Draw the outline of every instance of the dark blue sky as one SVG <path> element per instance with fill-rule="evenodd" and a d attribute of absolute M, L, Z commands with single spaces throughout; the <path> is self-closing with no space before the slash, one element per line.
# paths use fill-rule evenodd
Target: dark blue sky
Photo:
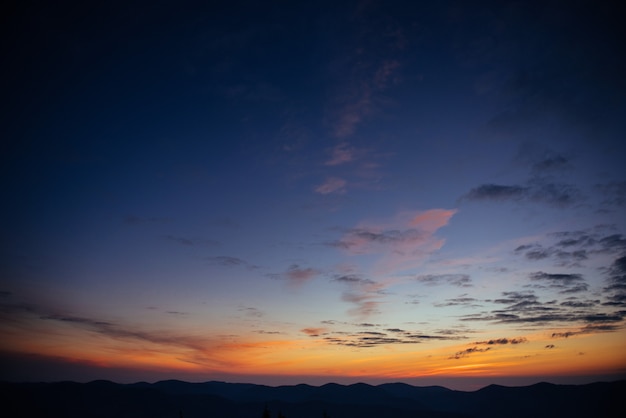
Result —
<path fill-rule="evenodd" d="M 71 379 L 109 378 L 130 380 L 150 376 L 281 382 L 382 379 L 411 381 L 490 375 L 504 383 L 515 377 L 562 379 L 565 374 L 596 376 L 624 372 L 624 284 L 626 176 L 624 168 L 626 91 L 620 15 L 612 2 L 181 2 L 14 2 L 5 8 L 2 26 L 2 186 L 4 197 L 0 262 L 1 358 L 22 360 L 6 378 L 49 379 L 32 364 L 62 365 Z"/>

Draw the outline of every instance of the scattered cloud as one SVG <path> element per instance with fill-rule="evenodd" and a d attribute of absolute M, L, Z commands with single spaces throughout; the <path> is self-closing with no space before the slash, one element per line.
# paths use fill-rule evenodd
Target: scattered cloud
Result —
<path fill-rule="evenodd" d="M 619 254 L 626 249 L 626 238 L 620 234 L 611 234 L 607 235 L 589 228 L 588 230 L 568 231 L 561 231 L 547 234 L 542 245 L 538 242 L 521 245 L 514 249 L 513 254 L 522 255 L 528 260 L 533 261 L 537 261 L 549 259 L 553 260 L 557 266 L 566 267 L 582 267 L 584 262 L 598 254 Z"/>
<path fill-rule="evenodd" d="M 480 301 L 477 299 L 472 297 L 468 297 L 466 293 L 465 295 L 458 296 L 457 298 L 447 299 L 443 302 L 435 303 L 434 306 L 437 307 L 444 307 L 457 306 L 470 307 L 474 308 L 477 307 L 481 307 L 482 305 L 478 303 Z"/>
<path fill-rule="evenodd" d="M 327 329 L 325 328 L 321 328 L 315 327 L 317 328 L 305 328 L 300 331 L 309 336 L 314 337 L 318 337 L 326 333 Z"/>
<path fill-rule="evenodd" d="M 415 278 L 418 282 L 431 286 L 438 285 L 446 284 L 458 287 L 472 287 L 470 276 L 466 274 L 430 274 L 428 275 L 420 275 Z"/>
<path fill-rule="evenodd" d="M 470 355 L 471 354 L 485 352 L 491 350 L 491 347 L 483 348 L 473 347 L 460 351 L 456 352 L 453 356 L 449 357 L 449 359 L 459 359 L 464 358 Z"/>
<path fill-rule="evenodd" d="M 525 337 L 521 337 L 519 338 L 505 338 L 493 339 L 485 341 L 474 342 L 473 344 L 478 345 L 501 345 L 512 344 L 514 345 L 528 342 L 528 341 Z"/>
<path fill-rule="evenodd" d="M 570 331 L 556 332 L 552 333 L 551 338 L 568 338 L 572 336 L 590 334 L 604 332 L 614 332 L 624 327 L 621 325 L 609 323 L 605 323 L 603 324 L 588 324 L 578 329 Z"/>
<path fill-rule="evenodd" d="M 296 287 L 300 287 L 305 283 L 319 275 L 321 273 L 317 269 L 311 268 L 303 268 L 296 264 L 292 264 L 283 275 L 288 280 L 289 284 Z"/>
<path fill-rule="evenodd" d="M 464 197 L 469 200 L 519 200 L 526 196 L 529 188 L 515 185 L 512 185 L 484 184 L 470 190 Z"/>
<path fill-rule="evenodd" d="M 576 323 L 582 326 L 591 326 L 595 327 L 606 326 L 605 331 L 615 330 L 616 325 L 624 321 L 626 312 L 604 310 L 598 300 L 580 300 L 570 296 L 562 301 L 557 300 L 543 301 L 532 291 L 510 291 L 502 293 L 502 298 L 483 300 L 485 304 L 501 305 L 505 307 L 462 316 L 461 321 L 485 321 L 503 324 L 522 324 L 547 327 L 567 323 Z M 537 280 L 545 281 L 559 289 L 577 288 L 580 279 L 577 275 L 554 275 L 540 272 L 533 275 Z M 567 291 L 561 291 L 560 294 L 567 294 Z"/>
<path fill-rule="evenodd" d="M 439 209 L 434 209 L 425 211 L 400 213 L 394 221 L 383 223 L 363 223 L 353 228 L 346 230 L 343 237 L 330 245 L 346 250 L 353 255 L 366 254 L 381 254 L 381 264 L 397 269 L 409 268 L 421 262 L 424 257 L 439 249 L 445 241 L 434 237 L 434 233 L 442 227 L 447 225 L 449 221 L 457 210 Z"/>
<path fill-rule="evenodd" d="M 620 307 L 626 307 L 626 255 L 623 255 L 615 260 L 608 271 L 609 276 L 608 279 L 608 285 L 604 290 L 608 293 L 606 305 Z"/>
<path fill-rule="evenodd" d="M 264 317 L 265 313 L 262 311 L 256 308 L 252 307 L 248 307 L 242 306 L 237 309 L 237 311 L 243 313 L 246 317 L 255 318 L 260 318 Z"/>
<path fill-rule="evenodd" d="M 182 335 L 174 335 L 164 331 L 153 332 L 145 331 L 121 326 L 112 322 L 85 317 L 74 316 L 70 315 L 49 314 L 40 316 L 40 319 L 45 320 L 68 323 L 87 328 L 93 332 L 117 339 L 129 339 L 142 341 L 159 345 L 172 346 L 190 349 L 203 352 L 206 348 L 206 341 L 203 339 Z"/>
<path fill-rule="evenodd" d="M 582 197 L 581 192 L 573 185 L 552 182 L 544 178 L 532 178 L 526 185 L 512 185 L 484 184 L 472 189 L 462 197 L 462 200 L 477 201 L 527 201 L 546 204 L 550 206 L 561 208 L 570 207 L 581 201 Z"/>
<path fill-rule="evenodd" d="M 596 184 L 595 189 L 599 191 L 603 198 L 601 205 L 603 207 L 622 207 L 626 205 L 626 181 L 613 181 L 608 183 L 600 184 Z"/>
<path fill-rule="evenodd" d="M 553 155 L 534 163 L 532 166 L 532 171 L 542 173 L 547 171 L 560 170 L 569 167 L 569 163 L 568 159 L 561 155 Z"/>
<path fill-rule="evenodd" d="M 331 177 L 326 179 L 323 183 L 315 187 L 314 192 L 325 195 L 328 194 L 342 194 L 346 192 L 346 187 L 347 183 L 346 180 L 336 177 Z"/>
<path fill-rule="evenodd" d="M 342 142 L 337 145 L 331 149 L 331 155 L 329 159 L 324 164 L 330 166 L 335 166 L 340 165 L 354 161 L 356 157 L 356 148 L 352 147 L 346 142 Z"/>
<path fill-rule="evenodd" d="M 365 331 L 349 332 L 341 331 L 337 332 L 333 331 L 327 332 L 324 339 L 328 344 L 360 348 L 370 348 L 378 346 L 416 344 L 436 340 L 458 340 L 464 338 L 463 336 L 440 333 L 427 334 L 425 333 L 408 331 L 397 329 L 390 329 L 378 331 Z"/>
<path fill-rule="evenodd" d="M 362 318 L 370 316 L 379 313 L 378 307 L 381 302 L 381 298 L 384 294 L 385 284 L 373 281 L 354 274 L 342 275 L 333 279 L 333 281 L 346 285 L 348 289 L 342 293 L 341 299 L 356 306 L 348 311 L 349 314 Z"/>
<path fill-rule="evenodd" d="M 231 256 L 210 256 L 205 259 L 212 265 L 217 265 L 227 267 L 245 267 L 249 269 L 253 269 L 257 268 L 257 266 L 250 264 L 244 260 L 240 258 Z"/>
<path fill-rule="evenodd" d="M 554 274 L 542 272 L 536 272 L 529 275 L 531 281 L 538 282 L 547 283 L 547 287 L 560 290 L 560 293 L 572 293 L 585 292 L 588 290 L 588 286 L 584 281 L 582 275 L 578 274 Z"/>

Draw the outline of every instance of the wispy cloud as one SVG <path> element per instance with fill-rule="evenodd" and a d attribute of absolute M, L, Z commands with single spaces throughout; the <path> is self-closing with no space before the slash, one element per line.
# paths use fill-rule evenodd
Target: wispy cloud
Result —
<path fill-rule="evenodd" d="M 442 246 L 444 241 L 433 236 L 436 231 L 447 224 L 457 210 L 434 209 L 426 211 L 401 213 L 393 221 L 378 224 L 363 223 L 356 227 L 344 231 L 344 235 L 340 240 L 327 244 L 333 247 L 342 249 L 355 256 L 367 254 L 374 255 L 378 260 L 374 273 L 391 277 L 395 274 L 417 266 L 427 257 Z M 341 299 L 356 306 L 348 312 L 359 316 L 368 316 L 379 312 L 379 308 L 386 293 L 386 288 L 401 279 L 388 278 L 384 280 L 375 281 L 356 273 L 338 274 L 334 280 L 348 286 Z M 469 276 L 451 275 L 444 279 L 451 285 L 465 287 L 470 285 Z"/>
<path fill-rule="evenodd" d="M 346 192 L 346 185 L 348 183 L 344 179 L 336 177 L 329 177 L 321 184 L 315 187 L 314 192 L 324 195 L 331 194 L 342 194 Z"/>
<path fill-rule="evenodd" d="M 524 185 L 516 185 L 484 184 L 472 189 L 462 197 L 462 200 L 477 201 L 526 201 L 546 204 L 550 206 L 559 208 L 570 207 L 582 200 L 582 195 L 576 186 L 563 183 L 556 183 L 544 178 L 534 178 Z"/>
<path fill-rule="evenodd" d="M 159 345 L 177 347 L 191 349 L 197 351 L 204 351 L 206 347 L 206 340 L 201 338 L 175 334 L 171 334 L 163 331 L 146 331 L 125 326 L 111 322 L 92 318 L 69 315 L 51 314 L 39 316 L 43 320 L 48 320 L 73 324 L 77 326 L 84 327 L 92 331 L 112 338 L 126 340 L 128 339 L 142 341 Z"/>
<path fill-rule="evenodd" d="M 592 228 L 584 230 L 566 231 L 553 232 L 545 236 L 542 243 L 532 242 L 516 247 L 513 252 L 518 255 L 523 255 L 528 261 L 537 261 L 549 259 L 553 260 L 557 266 L 566 267 L 582 267 L 586 261 L 600 254 L 620 254 L 626 250 L 626 239 L 620 234 L 611 233 L 607 234 L 606 227 L 602 228 Z"/>
<path fill-rule="evenodd" d="M 325 165 L 330 166 L 335 166 L 340 165 L 354 161 L 356 158 L 356 154 L 357 152 L 355 148 L 350 146 L 348 142 L 342 142 L 337 145 L 331 149 L 331 155 L 329 159 L 325 162 Z"/>
<path fill-rule="evenodd" d="M 314 268 L 308 267 L 305 268 L 293 263 L 287 270 L 284 274 L 284 276 L 287 280 L 290 286 L 299 287 L 318 276 L 320 273 L 320 271 Z"/>
<path fill-rule="evenodd" d="M 572 293 L 585 292 L 588 290 L 588 286 L 584 281 L 582 275 L 578 274 L 565 274 L 555 273 L 535 272 L 530 274 L 531 281 L 536 282 L 547 283 L 548 288 L 558 289 L 560 293 Z"/>
<path fill-rule="evenodd" d="M 367 330 L 354 330 L 348 331 L 342 330 L 335 330 L 327 328 L 307 328 L 301 331 L 312 337 L 323 337 L 323 341 L 329 344 L 349 347 L 362 348 L 371 348 L 379 346 L 417 344 L 432 341 L 449 341 L 467 338 L 456 332 L 444 332 L 426 333 L 418 331 L 413 331 L 394 328 L 383 329 L 378 325 L 368 324 Z M 343 322 L 342 325 L 348 325 Z"/>
<path fill-rule="evenodd" d="M 437 275 L 433 274 L 427 275 L 420 275 L 415 278 L 417 281 L 424 284 L 433 286 L 436 285 L 446 284 L 458 287 L 472 287 L 470 276 L 466 274 L 441 274 Z"/>
<path fill-rule="evenodd" d="M 231 256 L 210 256 L 205 258 L 211 265 L 215 265 L 227 267 L 244 267 L 250 269 L 254 269 L 259 267 L 251 264 L 240 258 Z"/>
<path fill-rule="evenodd" d="M 606 305 L 620 307 L 626 307 L 626 255 L 623 255 L 615 260 L 608 271 L 609 275 L 608 280 L 609 285 L 604 290 L 608 293 Z"/>
<path fill-rule="evenodd" d="M 318 337 L 323 334 L 326 333 L 327 329 L 326 328 L 316 327 L 308 327 L 310 328 L 305 328 L 300 331 L 311 337 Z"/>
<path fill-rule="evenodd" d="M 589 300 L 583 300 L 582 303 L 577 303 L 578 299 L 570 297 L 560 302 L 555 299 L 544 302 L 532 291 L 510 291 L 502 293 L 502 298 L 483 301 L 496 305 L 504 305 L 502 309 L 494 309 L 489 312 L 484 312 L 466 315 L 461 318 L 462 321 L 485 321 L 503 324 L 522 324 L 547 327 L 553 327 L 565 323 L 574 323 L 598 326 L 609 326 L 608 330 L 623 322 L 625 315 L 623 311 L 614 311 L 602 309 L 602 304 Z M 564 287 L 576 287 L 581 279 L 577 276 L 564 276 L 541 273 L 534 276 L 542 280 L 546 280 L 550 283 L 556 282 L 557 289 Z M 569 292 L 559 292 L 565 294 Z"/>
<path fill-rule="evenodd" d="M 350 275 L 342 275 L 335 278 L 334 281 L 341 283 L 347 286 L 347 290 L 343 292 L 341 299 L 356 306 L 347 313 L 363 318 L 380 312 L 378 308 L 381 302 L 380 298 L 384 294 L 385 284 L 376 282 L 372 280 L 361 277 L 357 275 L 352 274 Z"/>
<path fill-rule="evenodd" d="M 492 350 L 491 349 L 491 347 L 483 348 L 473 347 L 471 347 L 464 350 L 456 352 L 453 356 L 449 357 L 449 359 L 459 359 L 464 358 L 472 354 L 477 353 L 481 353 Z"/>
<path fill-rule="evenodd" d="M 343 85 L 341 91 L 333 98 L 336 104 L 333 108 L 332 118 L 333 122 L 333 135 L 337 138 L 347 138 L 354 134 L 358 126 L 367 117 L 373 113 L 381 101 L 379 96 L 388 88 L 392 81 L 398 80 L 393 77 L 401 66 L 399 61 L 394 59 L 384 59 L 366 66 L 360 65 L 353 67 L 353 77 Z"/>
<path fill-rule="evenodd" d="M 378 254 L 382 257 L 381 262 L 388 268 L 399 270 L 412 267 L 421 262 L 425 257 L 441 247 L 445 241 L 434 236 L 436 231 L 447 224 L 457 210 L 433 209 L 428 211 L 400 214 L 394 221 L 376 224 L 372 223 L 363 223 L 356 227 L 346 230 L 344 236 L 338 241 L 330 244 L 346 250 L 352 255 L 367 254 Z"/>
<path fill-rule="evenodd" d="M 255 318 L 262 318 L 265 314 L 265 313 L 257 308 L 251 307 L 242 306 L 237 309 L 237 311 L 243 313 L 246 317 Z"/>
<path fill-rule="evenodd" d="M 612 208 L 618 208 L 626 206 L 626 181 L 613 181 L 608 183 L 598 184 L 594 187 L 598 190 L 602 196 L 602 200 L 601 204 L 603 208 L 611 207 Z"/>
<path fill-rule="evenodd" d="M 484 341 L 479 341 L 473 343 L 476 345 L 501 345 L 512 344 L 514 345 L 528 342 L 527 338 L 523 337 L 518 337 L 520 338 L 506 338 L 492 339 Z"/>

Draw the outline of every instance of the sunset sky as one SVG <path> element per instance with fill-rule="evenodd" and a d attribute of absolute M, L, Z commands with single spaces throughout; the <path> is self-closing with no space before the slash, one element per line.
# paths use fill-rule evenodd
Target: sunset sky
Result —
<path fill-rule="evenodd" d="M 17 2 L 3 11 L 2 121 L 1 125 L 0 380 L 154 381 L 162 379 L 264 383 L 269 385 L 399 381 L 471 390 L 488 384 L 579 383 L 626 378 L 626 66 L 623 52 L 623 22 L 612 2 L 560 1 L 514 2 L 362 1 L 173 2 Z"/>

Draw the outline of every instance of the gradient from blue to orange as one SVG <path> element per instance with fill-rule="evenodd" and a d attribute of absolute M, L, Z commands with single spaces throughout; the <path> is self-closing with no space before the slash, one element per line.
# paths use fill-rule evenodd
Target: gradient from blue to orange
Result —
<path fill-rule="evenodd" d="M 17 380 L 222 380 L 270 384 L 398 381 L 469 389 L 488 383 L 581 382 L 625 377 L 626 175 L 624 168 L 625 63 L 617 42 L 623 30 L 612 7 L 584 2 L 437 2 L 230 2 L 226 4 L 166 1 L 159 3 L 126 2 L 13 5 L 4 26 L 5 47 L 2 173 L 3 190 L 0 293 L 2 379 Z"/>

